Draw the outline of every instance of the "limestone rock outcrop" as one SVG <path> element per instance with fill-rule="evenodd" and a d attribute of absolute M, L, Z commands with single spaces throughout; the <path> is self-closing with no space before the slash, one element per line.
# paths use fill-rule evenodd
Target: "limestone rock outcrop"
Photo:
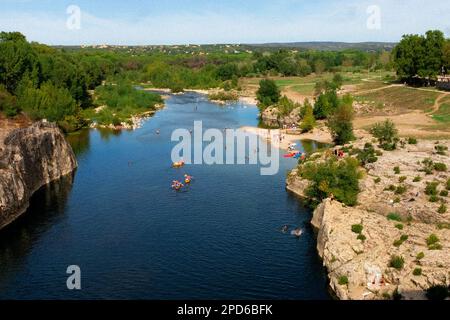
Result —
<path fill-rule="evenodd" d="M 54 124 L 43 121 L 34 124 L 26 128 L 16 129 L 9 132 L 0 144 L 0 229 L 9 224 L 25 212 L 29 205 L 29 200 L 33 193 L 45 185 L 71 173 L 77 168 L 77 162 L 72 149 L 57 126 Z"/>

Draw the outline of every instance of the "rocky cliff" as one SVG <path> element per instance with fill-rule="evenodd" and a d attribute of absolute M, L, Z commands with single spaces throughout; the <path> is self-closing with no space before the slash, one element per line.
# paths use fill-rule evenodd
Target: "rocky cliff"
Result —
<path fill-rule="evenodd" d="M 0 229 L 9 224 L 25 212 L 29 204 L 29 200 L 33 193 L 43 186 L 73 172 L 77 166 L 75 155 L 59 129 L 54 123 L 38 122 L 26 128 L 11 130 L 0 143 Z"/>
<path fill-rule="evenodd" d="M 277 107 L 270 107 L 262 112 L 261 117 L 262 120 L 265 125 L 273 127 L 279 127 L 283 128 L 285 126 L 290 127 L 294 126 L 298 126 L 301 120 L 300 111 L 300 107 L 293 110 L 287 115 L 282 114 Z"/>
<path fill-rule="evenodd" d="M 436 163 L 445 163 L 450 169 L 450 159 L 447 153 L 436 152 L 437 145 L 450 147 L 450 142 L 423 141 L 415 145 L 406 145 L 393 152 L 386 152 L 374 163 L 367 164 L 364 168 L 366 173 L 359 183 L 361 191 L 358 197 L 358 205 L 354 207 L 347 207 L 335 200 L 326 199 L 315 209 L 311 223 L 318 231 L 317 250 L 328 272 L 330 286 L 339 298 L 353 300 L 393 298 L 395 292 L 401 294 L 404 299 L 425 299 L 425 290 L 436 285 L 450 286 L 450 211 L 440 212 L 439 207 L 449 201 L 445 188 L 449 175 L 447 170 L 423 172 L 423 160 L 428 159 Z M 288 176 L 287 189 L 302 197 L 309 182 L 299 177 L 298 168 Z M 431 202 L 426 190 L 427 185 L 432 182 L 436 183 L 438 192 L 442 191 L 437 202 Z M 366 137 L 354 143 L 350 148 L 361 148 L 372 139 Z M 391 185 L 404 187 L 402 192 L 391 192 Z M 400 175 L 395 172 L 394 167 L 399 167 Z M 396 263 L 392 263 L 395 256 Z"/>

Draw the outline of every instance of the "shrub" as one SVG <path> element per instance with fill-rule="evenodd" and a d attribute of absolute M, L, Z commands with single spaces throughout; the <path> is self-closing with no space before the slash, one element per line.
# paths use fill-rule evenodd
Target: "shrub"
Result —
<path fill-rule="evenodd" d="M 428 246 L 438 243 L 440 240 L 435 234 L 431 234 L 426 240 L 426 242 Z"/>
<path fill-rule="evenodd" d="M 327 124 L 333 137 L 334 142 L 339 145 L 345 144 L 349 142 L 355 138 L 353 132 L 353 116 L 354 118 L 353 101 L 350 96 L 345 96 L 342 100 L 337 108 L 328 118 Z"/>
<path fill-rule="evenodd" d="M 426 195 L 435 196 L 439 193 L 438 192 L 437 188 L 439 184 L 438 182 L 427 182 L 427 185 L 425 189 L 425 193 Z"/>
<path fill-rule="evenodd" d="M 438 213 L 443 214 L 447 212 L 447 206 L 445 204 L 441 204 L 441 205 L 438 210 Z"/>
<path fill-rule="evenodd" d="M 373 136 L 378 139 L 380 145 L 383 149 L 388 150 L 395 150 L 396 146 L 398 131 L 395 127 L 394 123 L 388 119 L 386 121 L 381 123 L 377 123 L 372 127 L 370 131 Z"/>
<path fill-rule="evenodd" d="M 407 187 L 403 185 L 400 185 L 396 187 L 395 194 L 400 195 L 404 194 L 407 190 Z"/>
<path fill-rule="evenodd" d="M 400 239 L 399 240 L 395 240 L 393 244 L 396 247 L 400 247 L 408 238 L 408 236 L 406 235 L 402 235 Z"/>
<path fill-rule="evenodd" d="M 390 267 L 394 268 L 398 270 L 400 270 L 402 269 L 404 265 L 404 261 L 403 257 L 394 255 L 394 256 L 391 257 L 390 263 Z"/>
<path fill-rule="evenodd" d="M 412 145 L 416 145 L 418 142 L 416 138 L 410 137 L 408 139 L 408 144 Z"/>
<path fill-rule="evenodd" d="M 348 285 L 349 281 L 347 276 L 340 276 L 338 280 L 338 284 L 341 285 Z"/>
<path fill-rule="evenodd" d="M 354 226 L 353 224 L 351 228 L 352 232 L 353 232 L 357 234 L 361 234 L 363 230 L 363 226 L 360 224 L 355 224 Z"/>
<path fill-rule="evenodd" d="M 416 176 L 413 180 L 413 182 L 419 182 L 423 179 L 419 176 Z"/>
<path fill-rule="evenodd" d="M 421 260 L 425 257 L 425 254 L 422 252 L 421 252 L 417 254 L 416 259 L 420 261 Z"/>
<path fill-rule="evenodd" d="M 445 172 L 447 171 L 447 167 L 446 164 L 442 163 L 435 163 L 434 165 L 434 169 L 439 172 Z"/>
<path fill-rule="evenodd" d="M 396 213 L 391 213 L 387 215 L 388 220 L 396 221 L 401 222 L 402 222 L 402 219 L 400 215 Z"/>
<path fill-rule="evenodd" d="M 395 174 L 397 174 L 397 175 L 401 173 L 400 167 L 396 166 L 397 167 L 393 167 L 395 168 L 393 169 Z"/>
<path fill-rule="evenodd" d="M 308 101 L 306 101 L 303 106 L 302 111 L 304 115 L 302 121 L 300 125 L 300 129 L 305 133 L 310 131 L 315 128 L 316 122 L 313 112 L 313 109 L 311 105 Z"/>
<path fill-rule="evenodd" d="M 400 203 L 401 201 L 400 197 L 395 197 L 397 198 L 394 198 L 393 202 L 394 200 L 394 203 Z"/>
<path fill-rule="evenodd" d="M 399 177 L 399 183 L 402 183 L 406 181 L 407 179 L 407 177 L 406 176 L 403 176 Z"/>
<path fill-rule="evenodd" d="M 439 201 L 439 197 L 435 195 L 433 195 L 429 197 L 429 202 L 435 203 Z"/>
<path fill-rule="evenodd" d="M 394 192 L 396 189 L 397 188 L 393 185 L 389 185 L 389 186 L 385 188 L 385 191 L 390 191 Z"/>
<path fill-rule="evenodd" d="M 443 190 L 438 194 L 442 197 L 447 197 L 448 195 L 448 191 L 447 190 Z"/>
<path fill-rule="evenodd" d="M 377 185 L 378 184 L 381 182 L 381 178 L 379 177 L 378 177 L 374 179 L 374 181 Z"/>
<path fill-rule="evenodd" d="M 447 286 L 443 285 L 436 285 L 427 289 L 426 295 L 429 300 L 445 300 L 449 295 L 449 290 Z"/>
<path fill-rule="evenodd" d="M 436 147 L 435 145 L 435 149 L 437 153 L 437 154 L 442 155 L 446 155 L 446 151 L 448 150 L 448 147 L 441 145 L 437 145 Z"/>
<path fill-rule="evenodd" d="M 450 191 L 450 178 L 449 178 L 446 183 L 446 189 Z"/>
<path fill-rule="evenodd" d="M 399 230 L 403 230 L 404 229 L 404 225 L 402 224 L 396 224 L 395 227 Z"/>
<path fill-rule="evenodd" d="M 421 276 L 422 274 L 422 269 L 420 268 L 415 268 L 413 271 L 413 275 L 416 276 Z"/>
<path fill-rule="evenodd" d="M 359 180 L 361 177 L 361 173 L 359 169 L 359 162 L 355 159 L 349 157 L 342 161 L 332 158 L 329 159 L 324 162 L 308 162 L 300 169 L 300 175 L 311 182 L 309 186 L 305 191 L 306 195 L 311 199 L 318 203 L 332 195 L 339 201 L 346 205 L 353 206 L 357 204 L 357 197 L 360 190 L 359 187 Z"/>
<path fill-rule="evenodd" d="M 365 145 L 363 150 L 356 150 L 357 158 L 361 163 L 362 165 L 366 165 L 368 163 L 374 163 L 379 160 L 378 159 L 375 152 L 373 145 L 369 143 Z"/>
<path fill-rule="evenodd" d="M 361 234 L 359 234 L 357 238 L 359 240 L 363 241 L 364 242 L 367 238 L 365 235 Z"/>
<path fill-rule="evenodd" d="M 272 105 L 276 104 L 279 101 L 280 97 L 280 91 L 274 80 L 269 79 L 262 79 L 259 84 L 259 88 L 256 95 L 260 106 L 263 108 Z"/>
<path fill-rule="evenodd" d="M 431 175 L 432 174 L 434 169 L 434 165 L 433 161 L 429 158 L 425 159 L 422 162 L 423 167 L 422 168 L 420 171 L 422 171 L 426 173 L 427 175 Z"/>

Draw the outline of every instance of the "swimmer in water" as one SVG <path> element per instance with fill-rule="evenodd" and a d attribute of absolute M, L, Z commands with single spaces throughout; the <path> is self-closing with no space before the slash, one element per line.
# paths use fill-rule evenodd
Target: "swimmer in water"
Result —
<path fill-rule="evenodd" d="M 288 225 L 284 225 L 281 229 L 282 232 L 285 233 L 288 231 L 289 227 Z"/>

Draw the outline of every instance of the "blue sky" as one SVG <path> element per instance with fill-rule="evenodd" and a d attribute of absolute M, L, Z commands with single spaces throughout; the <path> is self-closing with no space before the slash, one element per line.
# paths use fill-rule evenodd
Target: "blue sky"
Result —
<path fill-rule="evenodd" d="M 240 0 L 234 0 L 128 0 L 124 1 L 84 0 L 0 0 L 0 31 L 19 31 L 25 34 L 29 40 L 50 44 L 128 44 L 132 45 L 147 44 L 224 43 L 250 43 L 312 41 L 344 41 L 349 42 L 372 41 L 398 41 L 404 33 L 423 33 L 429 29 L 441 29 L 450 37 L 450 1 L 420 0 Z M 70 29 L 65 25 L 69 16 L 66 11 L 69 5 L 76 5 L 81 9 L 80 29 Z M 379 22 L 379 28 L 368 28 L 367 20 Z M 375 4 L 377 11 L 372 11 Z"/>

